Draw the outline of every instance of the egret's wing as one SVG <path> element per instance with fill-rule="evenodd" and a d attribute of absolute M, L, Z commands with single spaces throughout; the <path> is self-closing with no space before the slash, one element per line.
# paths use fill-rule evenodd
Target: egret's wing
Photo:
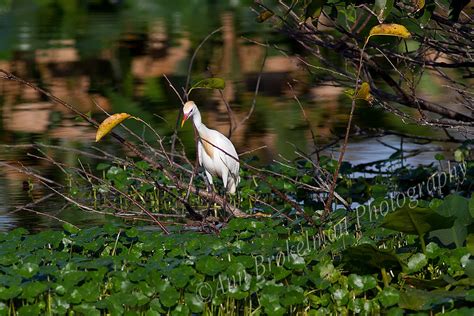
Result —
<path fill-rule="evenodd" d="M 204 165 L 203 164 L 202 153 L 203 148 L 202 147 L 201 141 L 198 141 L 197 143 L 197 147 L 198 161 L 200 166 Z"/>

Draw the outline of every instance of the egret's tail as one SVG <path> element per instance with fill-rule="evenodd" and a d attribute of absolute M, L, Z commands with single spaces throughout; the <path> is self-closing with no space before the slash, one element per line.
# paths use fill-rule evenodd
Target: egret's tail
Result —
<path fill-rule="evenodd" d="M 237 178 L 235 178 L 231 176 L 232 177 L 229 177 L 227 185 L 228 192 L 231 194 L 235 194 L 236 190 L 237 187 L 240 181 L 240 176 L 237 176 Z"/>

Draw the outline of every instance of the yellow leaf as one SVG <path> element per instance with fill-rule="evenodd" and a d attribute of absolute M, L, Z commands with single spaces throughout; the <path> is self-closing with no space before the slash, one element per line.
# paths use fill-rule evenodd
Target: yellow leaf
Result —
<path fill-rule="evenodd" d="M 264 10 L 266 11 L 261 12 L 257 18 L 256 19 L 257 22 L 260 23 L 264 22 L 265 21 L 274 15 L 274 13 L 273 12 L 269 10 Z"/>
<path fill-rule="evenodd" d="M 424 8 L 425 4 L 425 0 L 415 0 L 413 1 L 416 8 L 416 12 L 417 12 Z"/>
<path fill-rule="evenodd" d="M 112 115 L 104 120 L 100 125 L 96 133 L 96 142 L 97 142 L 106 135 L 116 126 L 126 119 L 130 117 L 131 115 L 127 113 L 120 113 Z"/>
<path fill-rule="evenodd" d="M 373 97 L 370 93 L 370 87 L 368 83 L 367 82 L 363 82 L 357 92 L 354 97 L 356 99 L 361 99 L 365 100 L 370 103 L 373 101 Z"/>
<path fill-rule="evenodd" d="M 404 38 L 407 38 L 411 36 L 410 32 L 407 30 L 405 26 L 398 24 L 381 24 L 374 26 L 370 31 L 367 41 L 372 36 L 379 36 L 377 35 L 386 36 L 396 36 Z"/>

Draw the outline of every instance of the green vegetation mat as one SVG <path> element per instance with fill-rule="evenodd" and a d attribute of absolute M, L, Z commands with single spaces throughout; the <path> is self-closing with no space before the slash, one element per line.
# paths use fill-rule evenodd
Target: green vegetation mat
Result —
<path fill-rule="evenodd" d="M 218 235 L 184 232 L 165 236 L 159 231 L 109 225 L 78 230 L 66 224 L 63 231 L 48 231 L 32 234 L 21 228 L 0 235 L 0 315 L 80 314 L 89 315 L 156 315 L 160 314 L 187 315 L 191 313 L 219 314 L 272 314 L 370 314 L 387 313 L 391 315 L 401 315 L 407 311 L 452 311 L 453 315 L 472 315 L 474 310 L 467 307 L 474 302 L 474 261 L 470 257 L 474 251 L 474 234 L 467 235 L 467 246 L 447 248 L 440 242 L 429 242 L 421 253 L 418 238 L 409 235 L 402 238 L 400 234 L 388 229 L 378 227 L 358 238 L 349 231 L 321 242 L 320 233 L 314 229 L 293 224 L 289 226 L 278 220 L 233 219 Z M 455 196 L 463 200 L 471 222 L 474 201 Z M 370 238 L 371 234 L 383 235 L 380 245 L 385 245 L 387 249 L 382 249 Z"/>

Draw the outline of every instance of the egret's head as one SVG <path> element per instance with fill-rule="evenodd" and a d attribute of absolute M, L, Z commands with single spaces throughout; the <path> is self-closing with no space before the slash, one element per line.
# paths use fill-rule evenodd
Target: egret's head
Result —
<path fill-rule="evenodd" d="M 183 118 L 181 123 L 181 127 L 182 127 L 187 119 L 192 116 L 194 112 L 195 112 L 197 107 L 194 101 L 189 101 L 185 103 L 183 107 Z"/>

